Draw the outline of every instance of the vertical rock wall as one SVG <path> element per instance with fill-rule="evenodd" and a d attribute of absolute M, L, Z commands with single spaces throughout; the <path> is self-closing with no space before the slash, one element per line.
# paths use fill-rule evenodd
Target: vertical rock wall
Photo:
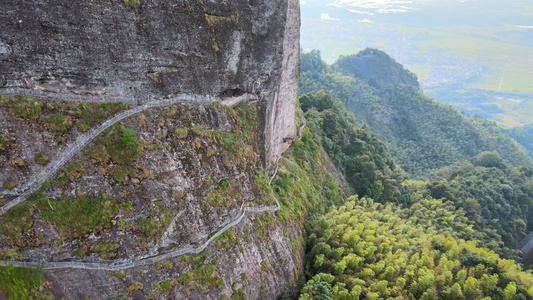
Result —
<path fill-rule="evenodd" d="M 2 26 L 0 33 L 0 94 L 30 95 L 45 98 L 88 101 L 122 101 L 132 103 L 143 103 L 151 99 L 174 98 L 185 95 L 202 102 L 216 101 L 227 90 L 256 93 L 266 108 L 264 117 L 265 163 L 276 157 L 281 153 L 283 139 L 295 135 L 294 108 L 297 94 L 299 38 L 299 0 L 226 0 L 218 1 L 182 0 L 122 1 L 97 0 L 83 1 L 37 0 L 33 1 L 3 0 L 0 4 L 0 22 Z"/>
<path fill-rule="evenodd" d="M 277 159 L 288 146 L 293 137 L 297 134 L 295 119 L 295 107 L 298 96 L 299 60 L 299 42 L 294 41 L 299 41 L 300 13 L 299 0 L 289 0 L 287 8 L 287 20 L 285 24 L 285 32 L 283 42 L 281 81 L 277 86 L 273 101 L 273 105 L 270 106 L 271 109 L 267 115 L 268 119 L 267 139 L 270 143 L 268 151 L 270 159 Z"/>

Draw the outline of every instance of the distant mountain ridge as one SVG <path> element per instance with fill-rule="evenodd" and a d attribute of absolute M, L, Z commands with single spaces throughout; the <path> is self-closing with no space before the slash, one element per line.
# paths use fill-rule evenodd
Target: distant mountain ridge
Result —
<path fill-rule="evenodd" d="M 354 55 L 342 56 L 332 65 L 333 71 L 339 72 L 345 75 L 358 77 L 366 80 L 370 83 L 379 84 L 401 84 L 410 85 L 417 88 L 420 88 L 417 75 L 404 68 L 403 65 L 397 62 L 384 52 L 373 48 L 367 48 Z"/>
<path fill-rule="evenodd" d="M 414 74 L 407 70 L 383 51 L 368 48 L 355 55 L 343 57 L 331 66 L 326 65 L 321 59 L 319 50 L 301 54 L 300 94 L 314 93 L 321 89 L 342 101 L 349 111 L 353 112 L 358 121 L 368 124 L 375 133 L 379 134 L 389 147 L 392 155 L 405 171 L 416 178 L 425 178 L 434 171 L 458 161 L 470 160 L 482 151 L 496 151 L 509 163 L 520 165 L 533 165 L 532 159 L 526 154 L 525 149 L 493 122 L 479 117 L 468 116 L 460 113 L 452 107 L 429 98 L 420 90 Z"/>

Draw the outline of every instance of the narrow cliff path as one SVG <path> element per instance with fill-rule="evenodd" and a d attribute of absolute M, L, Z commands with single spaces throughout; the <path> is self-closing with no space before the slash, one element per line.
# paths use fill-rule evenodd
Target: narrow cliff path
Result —
<path fill-rule="evenodd" d="M 231 107 L 235 107 L 241 104 L 243 104 L 250 101 L 258 100 L 257 96 L 253 94 L 246 93 L 241 96 L 237 97 L 226 97 L 222 98 L 221 104 Z"/>
<path fill-rule="evenodd" d="M 274 212 L 281 209 L 279 202 L 275 197 L 276 205 L 274 206 L 250 207 L 244 207 L 243 211 L 239 217 L 227 224 L 201 245 L 197 247 L 185 247 L 163 254 L 137 260 L 117 260 L 113 262 L 107 263 L 75 262 L 53 262 L 43 261 L 33 262 L 11 261 L 5 262 L 5 264 L 18 267 L 33 268 L 42 266 L 42 268 L 46 270 L 55 269 L 78 269 L 93 270 L 114 271 L 127 269 L 142 266 L 151 265 L 164 260 L 188 254 L 198 254 L 200 253 L 223 233 L 240 223 L 247 213 L 253 213 Z"/>
<path fill-rule="evenodd" d="M 18 267 L 32 268 L 41 267 L 46 270 L 57 269 L 78 269 L 93 270 L 114 271 L 149 265 L 165 260 L 189 254 L 199 254 L 221 235 L 228 230 L 240 223 L 247 213 L 252 213 L 275 212 L 281 209 L 278 199 L 274 197 L 276 204 L 272 206 L 261 206 L 255 207 L 241 206 L 242 212 L 239 217 L 227 224 L 210 237 L 208 240 L 198 247 L 185 247 L 177 249 L 167 253 L 137 260 L 131 260 L 123 259 L 108 263 L 74 262 L 60 262 L 38 261 L 31 262 L 15 261 L 9 261 L 4 263 L 6 264 Z M 276 162 L 276 167 L 274 175 L 270 178 L 269 183 L 270 185 L 277 172 L 280 158 L 279 156 Z"/>
<path fill-rule="evenodd" d="M 107 263 L 79 262 L 31 261 L 33 262 L 15 261 L 10 261 L 4 263 L 18 267 L 34 268 L 42 266 L 44 270 L 55 269 L 78 269 L 111 271 L 122 270 L 141 266 L 150 265 L 168 259 L 188 254 L 199 254 L 223 233 L 240 223 L 247 213 L 252 213 L 275 212 L 281 209 L 278 199 L 274 197 L 276 204 L 272 206 L 261 206 L 255 207 L 241 206 L 242 212 L 239 217 L 228 223 L 214 234 L 205 242 L 201 245 L 197 247 L 183 247 L 164 254 L 154 256 L 135 260 L 121 259 Z M 103 123 L 97 128 L 85 135 L 80 136 L 72 146 L 68 149 L 66 153 L 56 158 L 45 170 L 31 178 L 22 188 L 25 191 L 15 199 L 0 208 L 0 216 L 12 207 L 26 201 L 30 194 L 38 190 L 43 183 L 47 180 L 53 179 L 57 172 L 75 155 L 91 142 L 95 138 L 105 130 L 116 123 L 132 115 L 150 108 L 170 105 L 186 100 L 181 98 L 169 100 L 155 101 L 121 112 Z M 222 103 L 231 107 L 239 104 L 244 101 L 255 100 L 256 98 L 245 94 L 234 101 Z M 278 170 L 280 155 L 276 161 L 276 167 L 273 175 L 269 180 L 270 185 Z"/>
<path fill-rule="evenodd" d="M 50 165 L 41 172 L 31 177 L 19 190 L 24 191 L 16 198 L 0 208 L 0 216 L 4 214 L 9 209 L 25 201 L 31 194 L 39 189 L 45 181 L 53 179 L 57 172 L 75 155 L 91 142 L 95 138 L 105 130 L 120 121 L 139 112 L 153 107 L 171 105 L 180 101 L 176 98 L 175 100 L 155 101 L 119 113 L 112 118 L 107 120 L 98 127 L 87 134 L 81 135 L 70 147 L 65 153 L 56 157 Z"/>
<path fill-rule="evenodd" d="M 86 134 L 80 136 L 69 148 L 65 153 L 55 158 L 49 165 L 49 166 L 39 173 L 34 175 L 19 189 L 22 193 L 14 199 L 0 208 L 0 217 L 11 208 L 25 201 L 31 194 L 39 189 L 43 183 L 54 178 L 58 171 L 75 155 L 79 152 L 101 133 L 113 125 L 122 120 L 135 114 L 150 108 L 166 106 L 185 101 L 201 103 L 204 102 L 213 102 L 213 98 L 205 96 L 193 95 L 185 95 L 174 99 L 151 101 L 150 102 L 119 113 L 112 118 L 107 120 L 98 127 Z M 229 103 L 221 103 L 231 107 L 239 104 L 243 101 L 256 98 L 248 94 L 234 99 L 239 99 L 239 101 L 232 101 Z"/>

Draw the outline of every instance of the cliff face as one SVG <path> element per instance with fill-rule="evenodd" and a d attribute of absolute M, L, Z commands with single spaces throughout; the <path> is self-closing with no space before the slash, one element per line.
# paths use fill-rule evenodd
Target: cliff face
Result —
<path fill-rule="evenodd" d="M 274 214 L 280 207 L 268 183 L 267 169 L 276 161 L 296 133 L 294 110 L 297 97 L 299 65 L 299 0 L 252 0 L 208 1 L 192 0 L 114 1 L 94 0 L 69 3 L 57 0 L 19 1 L 6 0 L 0 4 L 0 87 L 0 161 L 0 248 L 16 248 L 22 258 L 13 265 L 30 267 L 44 261 L 44 283 L 39 289 L 58 298 L 77 299 L 105 299 L 117 297 L 140 299 L 216 299 L 227 297 L 253 299 L 266 299 L 295 294 L 303 267 L 302 226 L 298 223 L 276 218 Z M 248 102 L 232 110 L 214 102 L 229 103 L 244 94 Z M 31 198 L 21 198 L 40 179 L 48 180 Z"/>
<path fill-rule="evenodd" d="M 296 280 L 301 273 L 303 249 L 301 244 L 293 244 L 303 235 L 298 223 L 278 219 L 274 213 L 280 208 L 270 188 L 266 171 L 262 168 L 258 118 L 263 112 L 258 105 L 230 109 L 217 104 L 178 103 L 161 107 L 147 108 L 125 117 L 98 135 L 66 162 L 63 168 L 32 196 L 0 216 L 0 249 L 17 248 L 17 254 L 23 257 L 15 266 L 35 267 L 44 261 L 45 289 L 58 298 L 77 299 L 105 299 L 119 296 L 158 299 L 217 299 L 224 295 L 247 295 L 248 299 L 275 298 L 296 293 Z M 1 136 L 0 167 L 1 201 L 10 205 L 15 197 L 5 193 L 10 184 L 21 185 L 25 182 L 34 182 L 29 176 L 55 166 L 81 140 L 72 141 L 77 136 L 91 137 L 91 123 L 84 123 L 84 118 L 123 108 L 107 104 L 91 104 L 2 97 L 0 101 L 0 114 L 9 133 Z M 40 114 L 26 115 L 20 113 L 27 104 Z M 114 116 L 122 116 L 130 108 Z M 47 159 L 37 159 L 41 154 Z"/>
<path fill-rule="evenodd" d="M 74 2 L 55 0 L 24 1 L 9 0 L 0 2 L 2 30 L 0 34 L 0 94 L 13 94 L 86 101 L 121 101 L 131 103 L 142 103 L 155 99 L 183 97 L 192 101 L 210 102 L 219 100 L 219 96 L 231 96 L 245 92 L 256 93 L 265 107 L 266 162 L 280 154 L 282 139 L 295 135 L 294 115 L 297 87 L 299 39 L 299 2 L 294 0 L 180 1 L 159 0 L 151 1 L 107 1 L 101 0 Z"/>

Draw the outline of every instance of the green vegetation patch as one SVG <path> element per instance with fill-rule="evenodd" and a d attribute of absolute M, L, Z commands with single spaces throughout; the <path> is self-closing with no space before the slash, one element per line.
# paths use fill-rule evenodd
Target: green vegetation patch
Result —
<path fill-rule="evenodd" d="M 117 271 L 110 271 L 106 273 L 109 275 L 111 275 L 116 277 L 121 280 L 125 282 L 127 278 L 126 276 L 126 272 L 124 270 L 121 270 Z"/>
<path fill-rule="evenodd" d="M 58 184 L 63 186 L 75 179 L 81 176 L 81 174 L 86 172 L 86 170 L 81 160 L 76 160 L 76 161 L 66 166 L 62 172 L 58 174 L 54 180 L 54 182 Z"/>
<path fill-rule="evenodd" d="M 106 120 L 112 117 L 119 112 L 128 109 L 129 105 L 122 102 L 112 103 L 86 103 L 80 102 L 76 108 L 75 114 L 79 118 L 75 121 L 79 129 L 83 131 L 102 123 Z"/>
<path fill-rule="evenodd" d="M 217 280 L 216 275 L 215 277 L 216 272 L 216 268 L 217 264 L 216 260 L 213 260 L 211 263 L 207 264 L 203 264 L 199 265 L 195 268 L 194 275 L 195 280 L 200 281 L 200 283 L 205 282 L 210 282 L 213 280 Z"/>
<path fill-rule="evenodd" d="M 95 140 L 86 152 L 87 155 L 95 160 L 104 163 L 108 163 L 110 159 L 114 163 L 126 165 L 130 164 L 136 160 L 143 152 L 143 148 L 140 141 L 138 140 L 136 132 L 132 129 L 127 128 L 121 125 L 114 125 L 99 136 Z"/>
<path fill-rule="evenodd" d="M 74 124 L 82 131 L 95 127 L 119 112 L 128 108 L 128 105 L 122 102 L 112 103 L 96 103 L 74 102 L 47 101 L 36 98 L 16 96 L 0 96 L 0 106 L 7 106 L 15 116 L 24 119 L 33 119 L 51 130 L 61 133 L 68 131 Z"/>
<path fill-rule="evenodd" d="M 240 13 L 236 13 L 232 15 L 227 17 L 208 14 L 204 14 L 204 15 L 208 24 L 212 26 L 217 25 L 228 24 L 232 24 L 236 26 L 240 25 L 239 14 Z"/>
<path fill-rule="evenodd" d="M 144 233 L 147 236 L 152 236 L 155 234 L 160 232 L 163 227 L 162 227 L 158 221 L 153 219 L 140 218 L 135 221 L 137 229 Z"/>
<path fill-rule="evenodd" d="M 0 266 L 0 290 L 4 292 L 9 299 L 47 299 L 48 294 L 42 287 L 44 283 L 43 276 L 43 268 L 31 269 L 8 266 Z"/>
<path fill-rule="evenodd" d="M 318 124 L 331 142 L 327 140 L 323 141 L 324 148 L 334 160 L 343 159 L 342 151 L 348 158 L 353 152 L 366 153 L 366 157 L 361 156 L 358 160 L 349 159 L 343 163 L 334 163 L 343 173 L 358 166 L 372 167 L 374 163 L 378 170 L 382 169 L 380 160 L 388 164 L 387 158 L 383 155 L 383 151 L 371 151 L 378 144 L 359 138 L 363 143 L 355 139 L 350 139 L 349 129 L 343 125 L 350 117 L 336 116 L 330 112 L 338 111 L 338 101 L 328 101 L 326 94 L 339 98 L 349 111 L 354 113 L 356 120 L 366 124 L 386 142 L 391 154 L 408 174 L 416 178 L 426 178 L 433 171 L 456 162 L 470 159 L 480 152 L 497 150 L 504 159 L 519 165 L 526 164 L 533 165 L 533 161 L 527 156 L 525 152 L 494 123 L 478 117 L 469 117 L 448 106 L 427 97 L 413 84 L 391 83 L 376 77 L 365 77 L 360 75 L 357 67 L 348 63 L 349 59 L 341 59 L 332 66 L 328 66 L 321 60 L 319 51 L 301 54 L 301 64 L 300 91 L 303 95 L 300 101 L 307 118 L 308 111 L 317 110 L 324 119 L 322 124 Z M 387 198 L 387 192 L 391 191 L 385 184 L 389 180 L 380 180 L 383 185 L 383 192 L 379 184 L 372 187 L 372 182 L 366 179 L 381 175 L 377 173 L 368 177 L 364 171 L 361 178 L 353 178 L 366 187 L 357 189 L 359 196 L 368 195 L 378 200 Z M 411 76 L 388 58 L 382 60 L 399 73 L 399 78 Z M 340 139 L 347 138 L 351 145 L 346 145 Z M 371 49 L 377 58 L 379 50 Z M 345 174 L 349 183 L 351 175 Z M 389 177 L 383 169 L 382 174 Z M 389 166 L 392 172 L 397 171 Z M 378 197 L 379 192 L 384 196 Z M 368 53 L 368 49 L 361 53 Z M 376 159 L 378 155 L 383 159 Z"/>
<path fill-rule="evenodd" d="M 139 141 L 137 140 L 137 136 L 135 131 L 131 129 L 125 127 L 121 125 L 119 125 L 119 129 L 121 133 L 121 145 L 127 149 L 129 150 L 136 149 L 139 147 Z"/>
<path fill-rule="evenodd" d="M 219 187 L 222 192 L 227 191 L 230 187 L 230 181 L 226 179 L 222 179 L 219 183 Z"/>
<path fill-rule="evenodd" d="M 385 144 L 366 126 L 360 124 L 355 120 L 355 116 L 347 111 L 339 100 L 319 90 L 315 95 L 309 94 L 302 96 L 300 100 L 302 108 L 305 112 L 307 123 L 317 142 L 321 144 L 324 149 L 331 158 L 339 171 L 343 174 L 355 193 L 361 196 L 368 195 L 380 201 L 406 201 L 402 189 L 403 174 L 399 167 L 395 164 Z M 306 158 L 305 152 L 295 157 L 298 161 Z"/>
<path fill-rule="evenodd" d="M 2 134 L 0 134 L 0 151 L 6 149 L 15 143 L 16 139 L 15 138 L 8 135 Z"/>
<path fill-rule="evenodd" d="M 47 155 L 43 154 L 37 154 L 34 159 L 35 159 L 36 162 L 41 165 L 46 165 L 50 160 L 50 159 Z"/>
<path fill-rule="evenodd" d="M 73 121 L 71 117 L 58 113 L 53 113 L 55 114 L 43 115 L 41 118 L 42 123 L 44 123 L 46 127 L 47 127 L 52 130 L 58 132 L 64 132 L 68 131 L 71 127 L 73 123 Z"/>
<path fill-rule="evenodd" d="M 236 151 L 235 147 L 238 141 L 236 135 L 235 137 L 235 132 L 215 131 L 217 132 L 213 132 L 213 135 L 218 143 L 223 147 L 228 150 L 234 152 Z"/>
<path fill-rule="evenodd" d="M 267 190 L 271 189 L 270 188 L 270 185 L 268 175 L 265 169 L 259 168 L 254 171 L 254 175 L 253 180 L 254 180 L 254 184 L 262 189 Z"/>
<path fill-rule="evenodd" d="M 179 138 L 186 138 L 188 134 L 189 130 L 188 128 L 179 128 L 175 130 L 175 135 Z"/>
<path fill-rule="evenodd" d="M 129 6 L 132 7 L 136 8 L 140 6 L 141 4 L 140 0 L 124 0 L 124 3 Z"/>
<path fill-rule="evenodd" d="M 186 273 L 182 275 L 178 278 L 178 283 L 182 284 L 186 284 L 190 282 L 192 279 L 192 274 L 189 272 Z"/>
<path fill-rule="evenodd" d="M 35 204 L 30 202 L 26 201 L 10 209 L 0 217 L 0 233 L 9 237 L 11 244 L 15 247 L 22 247 L 30 245 L 33 240 L 33 215 L 35 211 Z"/>
<path fill-rule="evenodd" d="M 272 189 L 281 205 L 281 210 L 276 213 L 280 221 L 287 221 L 294 220 L 298 222 L 303 222 L 308 215 L 324 212 L 331 205 L 343 203 L 343 193 L 331 175 L 323 168 L 324 158 L 320 153 L 324 150 L 317 141 L 320 141 L 320 136 L 312 133 L 308 127 L 305 127 L 301 140 L 295 140 L 284 154 L 285 159 L 280 160 L 280 165 L 276 176 L 272 182 Z M 264 175 L 260 175 L 258 182 L 264 182 L 260 186 L 266 184 L 267 180 Z"/>
<path fill-rule="evenodd" d="M 235 246 L 238 242 L 239 241 L 238 237 L 234 235 L 233 228 L 231 229 L 226 231 L 222 234 L 215 240 L 215 244 L 217 248 L 217 249 L 221 247 L 227 248 L 231 248 Z"/>
<path fill-rule="evenodd" d="M 100 255 L 101 258 L 106 259 L 111 259 L 116 258 L 117 254 L 117 250 L 121 247 L 119 242 L 111 241 L 99 241 L 93 246 L 92 251 Z"/>
<path fill-rule="evenodd" d="M 188 288 L 197 288 L 205 291 L 205 290 L 211 286 L 221 287 L 223 283 L 223 280 L 217 276 L 217 263 L 215 259 L 208 263 L 205 262 L 209 255 L 207 251 L 205 251 L 198 255 L 193 256 L 185 255 L 180 258 L 184 261 L 191 264 L 192 270 L 183 274 L 179 277 L 174 279 L 161 282 L 157 284 L 155 290 L 149 291 L 148 296 L 168 295 L 172 289 L 180 285 L 184 285 Z"/>
<path fill-rule="evenodd" d="M 113 199 L 103 197 L 89 196 L 84 196 L 76 199 L 64 200 L 53 200 L 41 195 L 33 195 L 42 211 L 42 215 L 43 219 L 49 221 L 58 228 L 61 233 L 63 238 L 70 240 L 83 237 L 90 233 L 97 233 L 104 229 L 111 228 L 111 219 L 119 212 L 119 206 L 114 203 Z"/>
<path fill-rule="evenodd" d="M 171 290 L 173 286 L 173 282 L 171 281 L 165 281 L 158 283 L 156 286 L 156 290 L 161 293 L 167 294 L 170 293 Z"/>
<path fill-rule="evenodd" d="M 231 205 L 232 201 L 229 195 L 227 195 L 220 190 L 216 190 L 208 194 L 204 197 L 203 202 L 209 205 L 219 208 L 225 208 L 230 205 Z"/>
<path fill-rule="evenodd" d="M 437 172 L 427 184 L 422 187 L 421 191 L 425 197 L 441 198 L 451 201 L 456 207 L 464 210 L 476 229 L 481 233 L 480 244 L 500 253 L 503 257 L 510 258 L 514 255 L 515 248 L 518 243 L 531 229 L 533 222 L 532 216 L 529 212 L 533 204 L 533 182 L 530 178 L 532 168 L 527 166 L 519 167 L 506 165 L 498 152 L 481 152 L 469 162 L 460 163 L 444 168 Z"/>
<path fill-rule="evenodd" d="M 4 185 L 6 189 L 11 190 L 13 190 L 18 184 L 15 182 L 11 181 L 7 181 Z"/>
<path fill-rule="evenodd" d="M 136 169 L 129 165 L 119 165 L 121 166 L 117 166 L 112 169 L 112 175 L 114 179 L 121 182 L 126 183 L 128 178 L 133 177 L 135 177 L 138 173 Z"/>
<path fill-rule="evenodd" d="M 257 124 L 256 120 L 257 118 L 258 108 L 254 106 L 248 106 L 246 107 L 240 107 L 235 110 L 226 107 L 226 109 L 233 120 L 232 131 L 211 131 L 210 136 L 230 156 L 223 158 L 223 162 L 224 166 L 231 168 L 232 163 L 241 169 L 245 169 L 249 166 L 255 165 L 257 157 L 257 132 L 256 128 Z"/>
<path fill-rule="evenodd" d="M 14 96 L 0 96 L 0 105 L 9 107 L 14 114 L 19 117 L 24 119 L 28 118 L 35 119 L 39 117 L 41 112 L 41 103 L 39 100 L 28 97 Z"/>

